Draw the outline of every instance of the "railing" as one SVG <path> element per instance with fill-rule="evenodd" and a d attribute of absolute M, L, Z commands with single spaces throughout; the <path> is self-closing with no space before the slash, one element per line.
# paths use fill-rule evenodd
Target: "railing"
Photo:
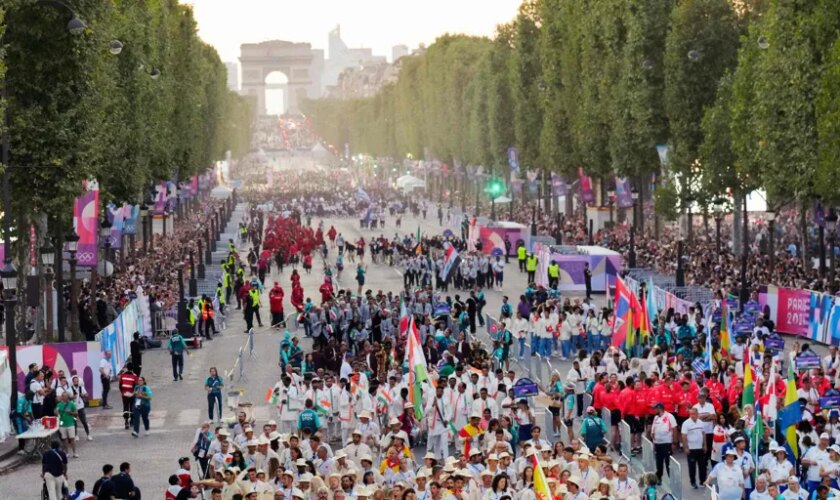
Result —
<path fill-rule="evenodd" d="M 677 499 L 683 499 L 682 490 L 682 471 L 680 462 L 672 456 L 669 459 L 670 464 L 669 477 L 670 493 Z"/>

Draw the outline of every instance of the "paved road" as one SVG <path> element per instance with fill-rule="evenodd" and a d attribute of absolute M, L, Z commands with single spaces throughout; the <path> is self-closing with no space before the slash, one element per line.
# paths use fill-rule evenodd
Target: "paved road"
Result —
<path fill-rule="evenodd" d="M 168 353 L 160 349 L 147 352 L 144 357 L 144 373 L 154 393 L 151 416 L 152 433 L 134 439 L 124 428 L 120 410 L 90 409 L 94 438 L 92 442 L 80 441 L 78 447 L 81 458 L 70 460 L 69 475 L 71 481 L 82 478 L 90 487 L 98 476 L 102 464 L 128 461 L 133 464 L 132 473 L 136 482 L 149 498 L 159 498 L 164 489 L 167 477 L 177 469 L 177 457 L 187 455 L 196 428 L 206 416 L 207 405 L 203 382 L 210 367 L 217 367 L 220 372 L 232 369 L 238 349 L 247 342 L 242 315 L 237 311 L 228 314 L 227 331 L 200 350 L 192 351 L 186 360 L 184 381 L 173 383 Z M 249 383 L 229 382 L 226 389 L 242 387 L 245 391 L 242 400 L 257 403 L 256 416 L 261 423 L 277 416 L 262 400 L 265 391 L 277 381 L 279 375 L 278 350 L 282 332 L 265 328 L 257 328 L 255 338 L 257 360 L 246 359 L 246 373 Z M 40 487 L 40 467 L 34 464 L 23 467 L 11 474 L 0 477 L 0 500 L 7 498 L 35 498 Z M 486 313 L 497 314 L 504 293 L 515 303 L 526 284 L 525 276 L 512 264 L 505 272 L 505 292 L 488 291 Z M 402 286 L 402 277 L 398 270 L 384 265 L 369 265 L 365 288 L 398 291 Z M 382 234 L 393 236 L 395 219 L 389 217 L 387 229 L 361 232 L 357 219 L 325 219 L 325 226 L 334 225 L 348 239 L 355 239 L 362 234 L 368 237 Z M 419 220 L 409 217 L 403 220 L 401 233 L 415 233 L 418 227 L 426 234 L 438 234 L 443 230 L 431 213 L 427 220 Z M 322 279 L 320 271 L 301 277 L 306 295 L 315 298 Z M 287 291 L 287 311 L 292 309 L 288 301 L 290 289 L 287 270 L 281 275 L 276 273 L 266 280 L 268 288 L 278 279 Z M 340 284 L 355 290 L 354 274 L 347 269 Z M 564 377 L 571 365 L 555 359 L 552 364 Z M 263 304 L 264 324 L 268 324 L 267 298 Z M 704 497 L 698 493 L 683 496 L 691 499 Z M 310 341 L 303 338 L 304 349 L 310 349 Z M 485 332 L 478 332 L 481 339 L 488 340 Z"/>

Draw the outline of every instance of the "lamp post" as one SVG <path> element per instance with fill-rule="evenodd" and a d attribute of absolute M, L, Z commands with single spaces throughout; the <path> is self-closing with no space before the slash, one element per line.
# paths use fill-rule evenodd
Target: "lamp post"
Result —
<path fill-rule="evenodd" d="M 204 236 L 206 246 L 205 247 L 204 261 L 206 265 L 210 265 L 212 262 L 212 253 L 211 246 L 210 233 L 209 228 L 205 227 Z"/>
<path fill-rule="evenodd" d="M 148 250 L 148 235 L 147 231 L 146 220 L 148 216 L 149 210 L 147 205 L 144 203 L 139 207 L 139 212 L 141 228 L 141 233 L 143 241 L 143 249 L 144 255 Z"/>
<path fill-rule="evenodd" d="M 55 250 L 48 240 L 46 245 L 40 248 L 41 261 L 44 267 L 44 273 L 46 298 L 45 302 L 46 306 L 46 327 L 47 341 L 51 343 L 53 331 L 52 297 L 54 270 Z"/>
<path fill-rule="evenodd" d="M 614 206 L 615 190 L 609 189 L 607 195 L 608 193 L 609 215 L 609 220 L 611 227 L 614 222 Z"/>
<path fill-rule="evenodd" d="M 825 229 L 824 224 L 818 224 L 819 251 L 819 272 L 820 278 L 825 278 L 826 272 L 826 262 L 825 239 Z"/>
<path fill-rule="evenodd" d="M 9 256 L 11 247 L 7 247 L 7 256 L 0 274 L 3 284 L 4 298 L 6 336 L 6 341 L 9 354 L 9 366 L 17 366 L 17 360 L 16 356 L 17 345 L 14 310 L 17 299 L 16 295 L 17 287 L 17 271 Z M 16 370 L 10 370 L 12 374 L 12 391 L 11 400 L 16 406 L 18 387 Z"/>
<path fill-rule="evenodd" d="M 110 259 L 110 249 L 112 245 L 111 240 L 111 233 L 112 225 L 106 215 L 100 223 L 100 237 L 102 242 L 103 254 L 103 261 L 106 261 Z M 105 267 L 103 263 L 103 268 L 102 275 L 105 276 Z"/>
<path fill-rule="evenodd" d="M 723 217 L 723 205 L 719 199 L 715 201 L 713 207 L 714 212 L 716 243 L 716 248 L 718 255 L 721 250 L 721 225 Z"/>
<path fill-rule="evenodd" d="M 78 285 L 76 279 L 76 267 L 77 263 L 76 254 L 78 247 L 79 236 L 74 230 L 66 239 L 68 249 L 70 256 L 69 260 L 70 268 L 70 326 L 71 338 L 75 339 L 79 337 L 80 330 L 79 325 L 78 296 Z M 63 332 L 60 332 L 60 341 L 63 341 Z"/>
<path fill-rule="evenodd" d="M 197 273 L 198 279 L 205 280 L 205 269 L 203 255 L 204 257 L 203 250 L 203 244 L 202 239 L 200 236 L 197 238 L 198 252 L 198 258 Z"/>
<path fill-rule="evenodd" d="M 681 236 L 677 243 L 677 259 L 676 282 L 676 287 L 685 287 L 685 275 L 683 261 L 683 240 Z"/>
<path fill-rule="evenodd" d="M 198 295 L 197 290 L 197 286 L 196 271 L 194 255 L 194 249 L 190 248 L 189 258 L 190 268 L 189 291 L 190 297 L 195 297 Z"/>
<path fill-rule="evenodd" d="M 826 228 L 828 229 L 829 237 L 829 242 L 830 272 L 830 278 L 833 283 L 835 277 L 836 267 L 835 263 L 836 259 L 834 250 L 837 227 L 838 216 L 834 209 L 830 209 L 828 216 L 826 216 Z"/>
<path fill-rule="evenodd" d="M 745 305 L 749 298 L 749 291 L 747 279 L 748 247 L 748 227 L 749 218 L 747 208 L 747 193 L 743 192 L 743 216 L 742 239 L 742 247 L 740 279 L 741 279 L 740 304 L 742 312 Z"/>
<path fill-rule="evenodd" d="M 776 213 L 769 209 L 766 213 L 766 217 L 768 222 L 769 240 L 769 246 L 768 250 L 771 281 L 773 276 L 775 265 L 775 226 Z M 832 263 L 833 265 L 833 258 Z"/>
<path fill-rule="evenodd" d="M 192 329 L 189 323 L 188 316 L 187 303 L 185 293 L 183 275 L 183 264 L 178 267 L 177 273 L 178 275 L 179 297 L 178 305 L 177 322 L 176 328 L 181 336 L 191 336 Z"/>
<path fill-rule="evenodd" d="M 536 217 L 536 207 L 537 206 L 533 205 L 531 207 L 532 211 L 531 222 L 531 236 L 536 236 L 537 234 Z"/>
<path fill-rule="evenodd" d="M 591 246 L 595 245 L 594 244 L 594 221 L 593 219 L 589 219 L 588 236 L 588 244 Z"/>

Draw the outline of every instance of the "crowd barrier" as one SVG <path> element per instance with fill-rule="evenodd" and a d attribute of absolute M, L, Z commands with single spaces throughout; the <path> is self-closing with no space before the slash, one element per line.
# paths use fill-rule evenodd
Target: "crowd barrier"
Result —
<path fill-rule="evenodd" d="M 683 477 L 680 462 L 672 456 L 669 459 L 670 464 L 669 479 L 670 493 L 677 499 L 683 498 L 682 491 L 682 479 Z"/>
<path fill-rule="evenodd" d="M 619 432 L 621 444 L 621 454 L 623 458 L 628 461 L 631 461 L 632 435 L 630 426 L 623 420 L 619 422 Z"/>
<path fill-rule="evenodd" d="M 642 464 L 643 470 L 647 472 L 655 470 L 655 466 L 654 447 L 653 443 L 644 435 L 642 438 Z"/>

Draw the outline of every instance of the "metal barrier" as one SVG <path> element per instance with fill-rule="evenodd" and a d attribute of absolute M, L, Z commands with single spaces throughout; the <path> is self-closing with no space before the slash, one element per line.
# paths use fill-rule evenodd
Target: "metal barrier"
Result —
<path fill-rule="evenodd" d="M 680 462 L 672 456 L 670 456 L 669 461 L 670 465 L 669 474 L 670 493 L 677 499 L 682 499 L 682 481 L 683 479 Z"/>
<path fill-rule="evenodd" d="M 569 435 L 569 431 L 568 427 L 563 419 L 561 419 L 560 435 L 558 439 L 561 442 L 566 446 L 571 444 L 568 441 Z"/>
<path fill-rule="evenodd" d="M 586 392 L 583 396 L 583 407 L 582 409 L 585 413 L 585 411 L 588 407 L 592 405 L 593 401 L 593 398 L 591 394 L 587 393 Z"/>
<path fill-rule="evenodd" d="M 647 472 L 654 471 L 655 469 L 654 444 L 647 438 L 643 436 L 642 439 L 642 463 L 643 469 Z"/>
<path fill-rule="evenodd" d="M 711 500 L 718 500 L 719 498 L 718 492 L 717 492 L 715 487 L 713 486 L 707 486 L 707 490 L 708 498 Z"/>
<path fill-rule="evenodd" d="M 544 411 L 544 423 L 543 428 L 542 435 L 549 436 L 549 432 L 554 433 L 553 422 L 553 416 L 550 410 L 547 407 Z"/>
<path fill-rule="evenodd" d="M 628 423 L 623 420 L 619 422 L 619 430 L 621 445 L 621 455 L 625 460 L 629 461 L 631 460 L 632 436 L 631 429 Z"/>
<path fill-rule="evenodd" d="M 604 440 L 608 448 L 611 446 L 615 447 L 611 440 L 612 434 L 612 425 L 611 414 L 610 410 L 606 408 L 602 408 L 601 413 L 601 418 L 606 425 L 607 431 L 604 436 Z"/>

